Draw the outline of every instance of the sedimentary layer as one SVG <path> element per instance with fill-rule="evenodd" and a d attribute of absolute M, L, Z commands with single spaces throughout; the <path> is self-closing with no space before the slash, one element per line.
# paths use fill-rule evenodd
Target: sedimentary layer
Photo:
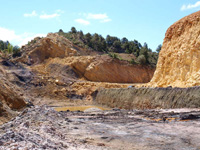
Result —
<path fill-rule="evenodd" d="M 200 107 L 200 87 L 182 88 L 170 88 L 172 87 L 164 88 L 137 88 L 134 87 L 130 88 L 108 89 L 101 89 L 98 93 L 96 98 L 96 102 L 100 104 L 106 105 L 110 107 L 115 107 L 127 109 L 135 109 L 166 108 L 185 108 L 183 107 L 192 108 L 196 108 Z"/>
<path fill-rule="evenodd" d="M 200 29 L 200 11 L 197 12 L 183 18 L 175 23 L 171 26 L 169 28 L 166 33 L 161 52 L 160 52 L 156 70 L 152 79 L 149 85 L 156 87 L 165 87 L 169 86 L 178 87 L 187 87 L 196 86 L 200 85 Z"/>

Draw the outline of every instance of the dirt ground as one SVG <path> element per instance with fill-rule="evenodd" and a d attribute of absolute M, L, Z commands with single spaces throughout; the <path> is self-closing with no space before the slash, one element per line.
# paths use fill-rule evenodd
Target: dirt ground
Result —
<path fill-rule="evenodd" d="M 182 109 L 148 110 L 129 110 L 131 111 L 116 109 L 103 111 L 96 108 L 90 108 L 83 111 L 63 111 L 57 112 L 52 107 L 42 106 L 35 106 L 25 110 L 17 117 L 11 121 L 1 126 L 0 127 L 0 150 L 27 149 L 31 150 L 34 149 L 59 149 L 82 150 L 127 150 L 164 150 L 168 149 L 190 150 L 195 150 L 200 149 L 200 118 L 200 109 Z"/>

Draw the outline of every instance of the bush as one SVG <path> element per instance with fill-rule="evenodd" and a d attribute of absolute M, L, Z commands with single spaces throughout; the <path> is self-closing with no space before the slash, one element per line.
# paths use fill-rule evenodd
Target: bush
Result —
<path fill-rule="evenodd" d="M 136 59 L 131 59 L 130 62 L 132 64 L 136 64 L 138 63 L 134 60 Z"/>
<path fill-rule="evenodd" d="M 144 55 L 140 55 L 137 59 L 137 61 L 138 63 L 143 65 L 146 64 L 146 59 Z"/>
<path fill-rule="evenodd" d="M 113 53 L 108 53 L 109 56 L 114 59 L 119 59 L 119 56 L 117 54 Z"/>

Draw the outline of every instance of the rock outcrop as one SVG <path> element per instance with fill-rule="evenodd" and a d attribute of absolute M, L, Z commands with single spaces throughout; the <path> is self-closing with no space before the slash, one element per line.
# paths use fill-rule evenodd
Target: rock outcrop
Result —
<path fill-rule="evenodd" d="M 150 81 L 153 75 L 155 70 L 153 67 L 147 66 L 137 65 L 133 65 L 125 61 L 121 61 L 117 59 L 113 59 L 108 56 L 100 56 L 102 57 L 97 57 L 86 69 L 84 73 L 84 77 L 90 81 L 102 82 L 119 83 L 146 83 Z"/>
<path fill-rule="evenodd" d="M 168 86 L 179 87 L 184 87 L 199 86 L 200 84 L 200 29 L 200 11 L 197 12 L 183 18 L 175 23 L 167 30 L 163 44 L 161 52 L 160 52 L 156 70 L 152 79 L 149 85 L 152 86 L 164 87 Z"/>
<path fill-rule="evenodd" d="M 55 33 L 49 33 L 46 37 L 42 38 L 38 38 L 38 37 L 33 40 L 27 45 L 22 47 L 22 55 L 14 60 L 14 62 L 19 62 L 27 64 L 32 66 L 39 65 L 46 66 L 37 70 L 40 72 L 45 70 L 47 73 L 54 74 L 56 73 L 59 77 L 59 73 L 55 72 L 60 70 L 55 67 L 66 69 L 71 72 L 75 72 L 76 74 L 73 73 L 73 76 L 86 79 L 88 81 L 102 82 L 119 83 L 146 83 L 150 81 L 152 77 L 155 70 L 154 67 L 138 65 L 133 65 L 124 60 L 124 61 L 112 58 L 107 55 L 99 55 L 99 53 L 91 50 L 87 50 L 79 47 L 75 45 L 70 41 L 66 38 Z"/>
<path fill-rule="evenodd" d="M 22 94 L 17 86 L 16 86 L 8 81 L 5 76 L 6 76 L 6 74 L 5 70 L 1 67 L 0 68 L 0 124 L 1 124 L 6 121 L 10 118 L 16 115 L 16 110 L 19 110 L 26 106 L 26 102 L 24 100 L 22 96 L 19 96 Z"/>
<path fill-rule="evenodd" d="M 112 59 L 112 58 L 106 55 L 101 55 L 103 56 L 74 56 L 61 59 L 57 58 L 51 59 L 44 64 L 35 67 L 38 71 L 40 70 L 48 72 L 53 72 L 52 67 L 56 65 L 57 67 L 66 66 L 70 66 L 75 73 L 80 77 L 78 78 L 83 78 L 88 81 L 100 82 L 119 83 L 146 83 L 150 81 L 153 75 L 155 68 L 148 66 L 133 65 L 129 63 L 126 61 L 121 61 L 116 59 Z"/>
<path fill-rule="evenodd" d="M 12 65 L 7 67 L 9 74 L 8 80 L 15 84 L 24 91 L 26 97 L 35 105 L 54 103 L 53 100 L 80 99 L 88 100 L 92 101 L 94 97 L 93 94 L 100 88 L 125 88 L 131 85 L 127 83 L 146 83 L 150 81 L 156 68 L 149 66 L 143 66 L 129 63 L 129 60 L 133 59 L 134 55 L 125 54 L 119 59 L 112 58 L 106 54 L 103 55 L 98 52 L 81 48 L 75 45 L 64 37 L 57 34 L 50 33 L 45 38 L 36 38 L 26 45 L 22 47 L 21 56 L 8 60 L 8 62 Z"/>
<path fill-rule="evenodd" d="M 36 64 L 40 63 L 49 58 L 54 58 L 56 57 L 63 58 L 67 56 L 72 56 L 77 55 L 77 51 L 72 43 L 67 39 L 57 34 L 50 33 L 44 38 L 38 38 L 38 37 L 34 39 L 28 44 L 27 45 L 22 47 L 22 56 L 19 58 L 17 58 L 17 61 L 29 64 Z"/>

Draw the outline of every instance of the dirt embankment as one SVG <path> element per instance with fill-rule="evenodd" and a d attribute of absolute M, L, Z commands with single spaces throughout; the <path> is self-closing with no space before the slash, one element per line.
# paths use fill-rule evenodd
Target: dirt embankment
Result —
<path fill-rule="evenodd" d="M 182 88 L 170 88 L 172 87 L 164 88 L 138 88 L 132 87 L 134 88 L 114 89 L 103 89 L 98 92 L 96 99 L 97 102 L 101 104 L 106 105 L 110 107 L 115 107 L 127 109 L 142 109 L 161 108 L 186 108 L 184 107 L 191 108 L 196 108 L 200 107 L 200 87 Z"/>
<path fill-rule="evenodd" d="M 26 106 L 26 103 L 23 97 L 21 96 L 23 95 L 21 90 L 15 85 L 8 81 L 8 79 L 9 75 L 6 72 L 3 67 L 0 66 L 0 79 L 1 77 L 0 84 L 0 124 L 8 120 L 14 116 L 16 116 L 16 110 L 19 110 Z"/>
<path fill-rule="evenodd" d="M 55 74 L 55 75 L 59 76 L 59 71 L 63 71 L 58 68 L 62 68 L 66 70 L 67 67 L 72 69 L 70 70 L 74 72 L 74 77 L 81 78 L 87 81 L 99 82 L 120 83 L 146 83 L 150 81 L 154 73 L 155 69 L 154 67 L 138 65 L 133 65 L 126 61 L 121 61 L 116 59 L 112 59 L 112 58 L 106 55 L 97 56 L 75 56 L 63 58 L 64 59 L 56 58 L 47 60 L 46 62 L 39 65 L 33 66 L 33 70 L 34 69 L 39 72 L 44 72 L 52 74 L 51 75 Z M 55 67 L 57 67 L 56 71 Z"/>

